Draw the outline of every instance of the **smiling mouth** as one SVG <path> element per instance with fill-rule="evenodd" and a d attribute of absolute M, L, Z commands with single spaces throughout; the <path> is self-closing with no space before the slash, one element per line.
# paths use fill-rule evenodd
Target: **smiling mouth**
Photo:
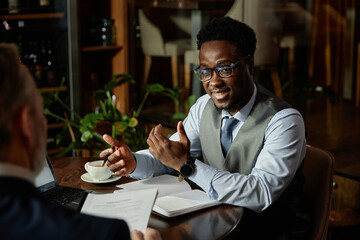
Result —
<path fill-rule="evenodd" d="M 227 88 L 214 88 L 210 89 L 210 91 L 212 94 L 221 93 L 227 92 L 230 90 Z"/>
<path fill-rule="evenodd" d="M 215 89 L 211 91 L 212 96 L 216 99 L 219 100 L 221 100 L 225 98 L 229 94 L 230 90 L 228 89 Z"/>

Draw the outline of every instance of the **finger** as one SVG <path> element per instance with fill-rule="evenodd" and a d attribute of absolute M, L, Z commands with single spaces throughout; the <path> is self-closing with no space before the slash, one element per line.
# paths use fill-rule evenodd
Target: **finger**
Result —
<path fill-rule="evenodd" d="M 106 142 L 110 145 L 113 146 L 119 147 L 123 144 L 121 142 L 106 134 L 105 135 L 104 133 L 103 138 L 105 141 Z"/>
<path fill-rule="evenodd" d="M 103 159 L 106 157 L 110 155 L 114 152 L 114 148 L 109 148 L 104 150 L 99 154 L 100 158 L 104 158 Z"/>
<path fill-rule="evenodd" d="M 156 126 L 154 130 L 154 136 L 159 139 L 166 138 L 167 140 L 167 138 L 162 132 L 162 125 L 160 124 Z"/>
<path fill-rule="evenodd" d="M 131 233 L 131 240 L 143 240 L 144 238 L 144 237 L 143 233 L 137 230 L 132 230 Z"/>
<path fill-rule="evenodd" d="M 149 149 L 150 153 L 154 154 L 155 152 L 155 150 L 157 146 L 151 139 L 152 138 L 148 138 L 147 143 L 149 146 L 148 151 Z"/>
<path fill-rule="evenodd" d="M 152 128 L 147 139 L 147 142 L 149 146 L 152 146 L 153 144 L 153 139 L 155 138 L 154 135 L 154 128 Z"/>
<path fill-rule="evenodd" d="M 101 151 L 99 155 L 101 159 L 102 157 L 102 159 L 109 155 L 109 149 L 104 149 L 106 150 Z"/>
<path fill-rule="evenodd" d="M 149 146 L 150 148 L 154 146 L 153 142 L 150 137 L 146 140 L 146 142 Z"/>
<path fill-rule="evenodd" d="M 179 121 L 177 124 L 177 131 L 180 133 L 184 131 L 183 125 L 183 121 Z"/>
<path fill-rule="evenodd" d="M 154 138 L 155 138 L 157 142 L 155 143 L 159 144 L 164 143 L 166 143 L 170 140 L 162 133 L 161 129 L 162 131 L 162 125 L 160 124 L 156 126 L 154 132 Z"/>
<path fill-rule="evenodd" d="M 145 236 L 145 240 L 161 240 L 161 236 L 159 231 L 155 229 L 147 227 L 149 228 L 146 229 Z"/>
<path fill-rule="evenodd" d="M 183 123 L 182 121 L 179 121 L 177 125 L 177 131 L 179 135 L 180 139 L 180 142 L 184 142 L 187 143 L 189 141 L 184 128 Z"/>
<path fill-rule="evenodd" d="M 118 147 L 116 151 L 119 156 L 125 157 L 129 157 L 129 155 L 132 156 L 131 151 L 126 144 L 123 144 L 119 147 Z"/>
<path fill-rule="evenodd" d="M 125 164 L 125 161 L 122 159 L 118 161 L 109 165 L 108 165 L 111 171 L 115 173 L 120 171 L 124 168 Z"/>
<path fill-rule="evenodd" d="M 122 157 L 119 151 L 117 149 L 116 151 L 107 156 L 107 159 L 110 164 L 111 165 L 117 163 L 121 158 Z"/>
<path fill-rule="evenodd" d="M 154 137 L 154 134 L 155 128 L 156 127 L 152 128 L 149 134 L 149 137 Z"/>
<path fill-rule="evenodd" d="M 162 129 L 162 125 L 160 124 L 158 124 L 154 129 L 154 133 L 155 135 L 160 134 Z"/>
<path fill-rule="evenodd" d="M 126 172 L 126 168 L 125 170 L 124 168 L 120 170 L 113 173 L 117 176 L 126 176 L 127 175 Z"/>
<path fill-rule="evenodd" d="M 129 170 L 126 166 L 124 167 L 120 167 L 118 170 L 114 171 L 114 174 L 117 176 L 124 176 L 128 175 L 131 171 L 129 171 Z"/>

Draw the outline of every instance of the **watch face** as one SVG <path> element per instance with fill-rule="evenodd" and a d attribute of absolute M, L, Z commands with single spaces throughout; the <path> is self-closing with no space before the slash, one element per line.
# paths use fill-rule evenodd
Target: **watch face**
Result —
<path fill-rule="evenodd" d="M 182 166 L 180 170 L 181 174 L 183 177 L 187 177 L 191 176 L 191 175 L 193 172 L 193 167 L 191 165 L 187 164 L 186 164 Z"/>

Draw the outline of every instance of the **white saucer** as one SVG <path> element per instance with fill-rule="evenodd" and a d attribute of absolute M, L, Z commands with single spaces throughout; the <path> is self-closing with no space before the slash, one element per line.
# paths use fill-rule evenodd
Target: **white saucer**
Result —
<path fill-rule="evenodd" d="M 86 182 L 90 183 L 94 183 L 98 184 L 105 183 L 113 182 L 118 180 L 122 177 L 120 176 L 112 175 L 111 177 L 105 180 L 96 180 L 91 177 L 89 173 L 85 173 L 81 175 L 81 179 Z"/>

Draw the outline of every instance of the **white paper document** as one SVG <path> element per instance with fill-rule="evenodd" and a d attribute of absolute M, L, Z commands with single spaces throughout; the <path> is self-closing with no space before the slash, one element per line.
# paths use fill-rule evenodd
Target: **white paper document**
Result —
<path fill-rule="evenodd" d="M 129 227 L 130 231 L 134 229 L 139 230 L 144 233 L 148 224 L 149 219 L 157 194 L 157 189 L 153 188 L 140 190 L 134 191 L 130 191 L 116 192 L 108 194 L 95 194 L 89 193 L 87 197 L 81 210 L 82 213 L 103 217 L 121 219 L 126 221 Z"/>
<path fill-rule="evenodd" d="M 178 182 L 178 177 L 169 175 L 162 175 L 160 176 L 143 180 L 120 185 L 116 187 L 123 188 L 123 190 L 117 190 L 114 192 L 125 192 L 129 190 L 135 190 L 151 188 L 158 188 L 158 197 L 155 202 L 153 209 L 154 212 L 166 217 L 173 217 L 181 215 L 202 209 L 221 204 L 220 202 L 213 200 L 209 199 L 207 195 L 204 191 L 198 190 L 192 190 L 189 184 L 185 181 Z"/>
<path fill-rule="evenodd" d="M 185 181 L 179 181 L 177 177 L 169 175 L 161 175 L 156 177 L 128 183 L 124 184 L 118 185 L 115 187 L 121 188 L 125 190 L 135 190 L 153 188 L 157 188 L 158 190 L 158 198 L 164 196 L 169 195 L 175 193 L 186 191 L 190 191 L 191 189 L 190 185 Z M 114 192 L 120 192 L 124 190 L 122 190 L 117 190 Z"/>
<path fill-rule="evenodd" d="M 175 194 L 167 196 L 162 197 L 157 199 L 153 208 L 153 211 L 157 213 L 166 217 L 173 217 L 181 215 L 199 210 L 221 204 L 220 202 L 213 200 L 209 199 L 206 193 L 200 190 L 192 190 L 190 191 L 182 192 Z"/>

